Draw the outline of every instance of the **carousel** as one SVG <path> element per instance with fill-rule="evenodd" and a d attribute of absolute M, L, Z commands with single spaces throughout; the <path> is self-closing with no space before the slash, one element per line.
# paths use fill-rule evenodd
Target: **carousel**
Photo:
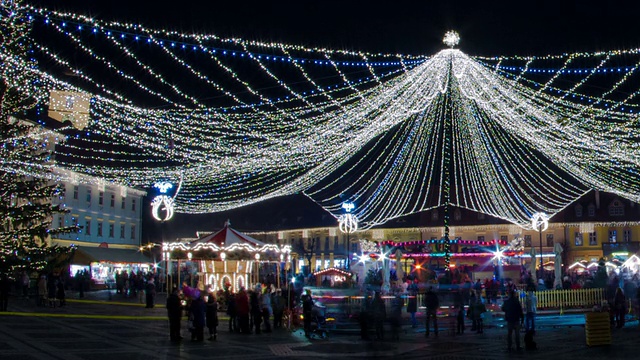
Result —
<path fill-rule="evenodd" d="M 181 262 L 192 264 L 197 282 L 188 285 L 195 286 L 201 290 L 208 289 L 215 291 L 230 289 L 234 292 L 243 287 L 247 289 L 249 285 L 261 283 L 260 273 L 262 268 L 263 275 L 274 274 L 274 285 L 279 286 L 281 271 L 289 271 L 291 262 L 291 250 L 289 245 L 282 246 L 264 243 L 230 227 L 231 222 L 227 221 L 221 230 L 189 242 L 172 242 L 163 244 L 163 252 L 168 263 L 177 261 L 178 265 L 177 277 L 173 277 L 181 284 L 180 276 Z"/>

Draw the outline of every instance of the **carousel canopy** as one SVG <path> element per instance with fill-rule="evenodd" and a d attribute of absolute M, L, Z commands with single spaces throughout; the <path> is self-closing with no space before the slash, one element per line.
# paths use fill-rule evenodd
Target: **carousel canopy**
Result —
<path fill-rule="evenodd" d="M 250 245 L 253 247 L 261 247 L 266 244 L 238 231 L 230 227 L 230 223 L 228 220 L 222 229 L 214 233 L 198 239 L 190 243 L 191 248 L 201 244 L 214 244 L 221 248 L 225 247 L 229 247 L 236 243 L 241 245 L 245 244 Z"/>

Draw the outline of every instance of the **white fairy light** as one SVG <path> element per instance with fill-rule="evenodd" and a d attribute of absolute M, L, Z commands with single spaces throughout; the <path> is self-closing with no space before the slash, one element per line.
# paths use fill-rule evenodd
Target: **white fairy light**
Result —
<path fill-rule="evenodd" d="M 452 48 L 458 45 L 460 41 L 460 37 L 458 33 L 455 31 L 451 30 L 446 32 L 443 39 L 443 43 L 449 47 Z"/>

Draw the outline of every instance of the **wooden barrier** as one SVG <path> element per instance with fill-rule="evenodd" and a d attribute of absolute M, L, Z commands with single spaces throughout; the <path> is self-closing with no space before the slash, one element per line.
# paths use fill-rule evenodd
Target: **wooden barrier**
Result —
<path fill-rule="evenodd" d="M 586 342 L 588 346 L 605 345 L 611 345 L 611 338 L 610 317 L 608 312 L 593 312 L 585 314 L 585 328 Z"/>
<path fill-rule="evenodd" d="M 605 297 L 604 289 L 600 288 L 594 288 L 592 289 L 578 289 L 560 290 L 538 291 L 535 292 L 538 302 L 537 309 L 555 309 L 578 308 L 588 308 L 597 305 L 601 305 Z M 521 304 L 524 306 L 525 299 L 524 297 L 520 297 Z"/>

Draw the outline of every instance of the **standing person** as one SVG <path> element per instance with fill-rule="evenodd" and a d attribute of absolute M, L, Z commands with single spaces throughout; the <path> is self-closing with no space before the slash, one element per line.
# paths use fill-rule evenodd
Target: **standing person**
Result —
<path fill-rule="evenodd" d="M 473 323 L 475 324 L 475 329 L 479 334 L 483 333 L 484 328 L 483 321 L 483 314 L 487 312 L 486 306 L 483 302 L 481 297 L 477 297 L 475 303 L 470 306 L 472 310 Z"/>
<path fill-rule="evenodd" d="M 430 286 L 425 296 L 426 316 L 426 328 L 425 337 L 429 337 L 430 333 L 430 321 L 433 320 L 434 331 L 436 338 L 438 335 L 437 312 L 439 306 L 439 300 L 437 294 L 434 292 L 432 287 Z"/>
<path fill-rule="evenodd" d="M 42 274 L 39 279 L 38 282 L 38 306 L 46 306 L 47 300 L 47 284 L 46 275 Z"/>
<path fill-rule="evenodd" d="M 386 309 L 384 301 L 381 296 L 381 292 L 377 291 L 376 290 L 372 304 L 372 309 L 374 318 L 374 322 L 376 334 L 376 340 L 384 340 L 384 322 L 386 318 Z"/>
<path fill-rule="evenodd" d="M 199 342 L 204 340 L 204 328 L 206 324 L 206 305 L 203 298 L 205 293 L 203 291 L 197 298 L 193 300 L 190 306 L 190 310 L 193 321 L 193 326 L 194 328 L 192 336 L 192 341 L 199 341 Z"/>
<path fill-rule="evenodd" d="M 183 309 L 179 295 L 179 291 L 176 286 L 167 298 L 166 305 L 169 321 L 170 341 L 179 341 L 183 338 L 180 333 L 180 324 L 182 316 Z"/>
<path fill-rule="evenodd" d="M 537 297 L 535 293 L 531 287 L 530 287 L 527 292 L 525 300 L 525 331 L 533 331 L 535 334 L 535 319 L 537 311 Z"/>
<path fill-rule="evenodd" d="M 264 325 L 266 334 L 271 332 L 270 317 L 273 311 L 272 309 L 271 298 L 270 287 L 264 287 L 262 295 L 260 299 L 261 303 L 261 308 Z"/>
<path fill-rule="evenodd" d="M 56 286 L 57 286 L 57 299 L 59 300 L 60 304 L 61 307 L 66 305 L 66 297 L 64 285 L 64 281 L 62 277 L 58 278 Z"/>
<path fill-rule="evenodd" d="M 29 276 L 26 271 L 24 271 L 22 272 L 21 281 L 20 279 L 22 287 L 23 297 L 28 299 L 29 290 L 30 286 L 30 280 Z"/>
<path fill-rule="evenodd" d="M 616 289 L 613 302 L 614 306 L 614 310 L 616 323 L 616 328 L 623 328 L 625 321 L 626 298 L 621 288 L 618 286 Z"/>
<path fill-rule="evenodd" d="M 145 291 L 146 293 L 146 308 L 152 308 L 154 307 L 154 303 L 156 292 L 154 280 L 153 275 L 151 275 L 147 283 Z"/>
<path fill-rule="evenodd" d="M 228 290 L 226 291 L 227 301 L 227 310 L 226 312 L 229 317 L 229 332 L 239 332 L 237 317 L 236 302 L 236 296 Z"/>
<path fill-rule="evenodd" d="M 282 328 L 282 323 L 283 315 L 285 307 L 286 299 L 282 295 L 281 289 L 277 289 L 272 299 L 272 306 L 274 317 L 274 328 Z"/>
<path fill-rule="evenodd" d="M 305 293 L 302 297 L 303 312 L 304 330 L 306 338 L 311 336 L 311 323 L 313 304 L 313 300 L 310 289 L 306 289 Z"/>
<path fill-rule="evenodd" d="M 6 274 L 2 274 L 1 278 L 0 279 L 0 311 L 4 311 L 6 312 L 8 308 L 8 301 L 11 284 L 10 280 Z"/>
<path fill-rule="evenodd" d="M 508 351 L 512 352 L 512 334 L 515 333 L 516 350 L 521 352 L 520 339 L 519 334 L 521 325 L 524 321 L 524 313 L 514 290 L 509 295 L 509 297 L 502 306 L 502 311 L 504 312 L 507 323 L 508 336 L 507 339 Z"/>
<path fill-rule="evenodd" d="M 417 297 L 419 289 L 418 286 L 418 279 L 414 279 L 412 283 L 407 287 L 408 293 L 408 297 L 407 312 L 410 313 L 411 319 L 412 328 L 416 328 L 417 326 L 416 314 L 417 310 Z"/>
<path fill-rule="evenodd" d="M 218 313 L 218 305 L 214 293 L 209 293 L 208 299 L 206 305 L 206 325 L 208 328 L 210 336 L 208 340 L 217 340 Z"/>
<path fill-rule="evenodd" d="M 235 297 L 235 305 L 240 331 L 244 334 L 250 334 L 249 320 L 250 309 L 248 296 L 246 290 L 242 286 L 239 291 Z"/>
<path fill-rule="evenodd" d="M 56 306 L 56 294 L 57 290 L 56 285 L 57 281 L 56 277 L 53 276 L 53 274 L 50 274 L 48 279 L 47 280 L 47 292 L 48 296 L 49 306 L 55 308 Z"/>
<path fill-rule="evenodd" d="M 392 334 L 392 340 L 399 341 L 399 335 L 401 326 L 402 314 L 402 309 L 404 305 L 404 302 L 401 296 L 399 291 L 397 291 L 391 303 L 390 314 L 390 319 Z"/>
<path fill-rule="evenodd" d="M 465 314 L 465 309 L 463 304 L 459 304 L 458 306 L 457 315 L 456 320 L 457 318 L 456 334 L 460 335 L 464 334 L 465 328 L 464 322 Z"/>
<path fill-rule="evenodd" d="M 367 295 L 362 300 L 360 312 L 359 316 L 359 320 L 361 333 L 361 340 L 370 340 L 368 333 L 369 321 L 371 316 L 372 306 L 372 302 L 371 297 Z"/>
<path fill-rule="evenodd" d="M 255 334 L 261 334 L 262 313 L 261 304 L 261 285 L 257 285 L 254 291 L 251 292 L 249 299 L 251 311 L 251 318 L 253 319 L 253 323 Z"/>

